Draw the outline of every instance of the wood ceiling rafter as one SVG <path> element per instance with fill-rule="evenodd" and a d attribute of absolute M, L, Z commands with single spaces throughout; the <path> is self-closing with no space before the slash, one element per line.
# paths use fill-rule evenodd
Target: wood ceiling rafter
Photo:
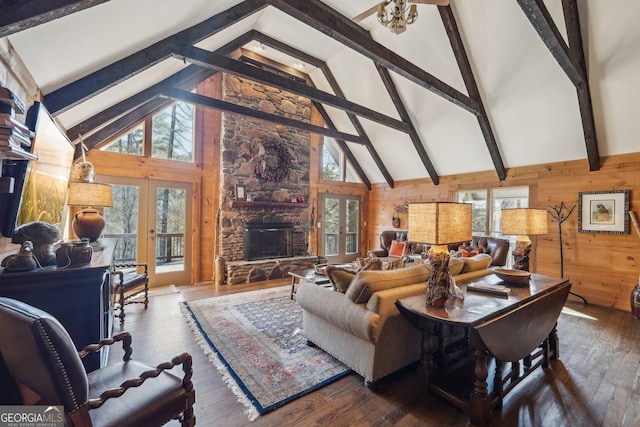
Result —
<path fill-rule="evenodd" d="M 9 1 L 0 2 L 0 38 L 71 14 L 109 1 L 110 0 L 84 0 L 80 1 L 74 0 L 25 0 L 17 2 Z"/>
<path fill-rule="evenodd" d="M 477 116 L 480 127 L 498 175 L 501 180 L 506 179 L 506 174 L 490 123 L 478 92 L 475 96 L 468 96 L 439 80 L 422 69 L 389 49 L 373 40 L 368 32 L 361 27 L 318 0 L 310 0 L 303 2 L 292 0 L 271 0 L 270 4 L 306 24 L 337 40 L 344 45 L 367 57 L 377 64 L 434 93 Z M 450 6 L 438 6 L 439 9 L 444 8 L 450 10 Z M 465 53 L 464 59 L 469 63 Z M 465 51 L 460 41 L 460 47 Z"/>
<path fill-rule="evenodd" d="M 281 89 L 310 99 L 315 100 L 358 115 L 403 132 L 407 132 L 407 126 L 404 122 L 382 114 L 363 106 L 287 78 L 263 71 L 254 67 L 247 65 L 225 56 L 189 45 L 174 46 L 174 58 L 185 60 L 194 64 L 237 75 Z"/>
<path fill-rule="evenodd" d="M 409 135 L 414 146 L 430 177 L 434 185 L 439 185 L 439 177 L 425 149 L 421 139 L 416 129 L 395 85 L 388 70 L 378 64 L 375 64 L 379 74 L 401 118 L 410 125 Z"/>
<path fill-rule="evenodd" d="M 569 44 L 567 45 L 542 0 L 517 0 L 523 11 L 549 50 L 576 88 L 590 172 L 600 170 L 600 159 L 595 128 L 595 124 L 582 38 L 577 4 L 576 0 L 562 0 L 564 18 Z"/>
<path fill-rule="evenodd" d="M 325 62 L 313 56 L 292 47 L 257 31 L 252 31 L 253 39 L 272 48 L 283 52 L 301 61 L 319 68 L 329 83 L 330 86 L 336 95 L 344 97 L 344 96 L 333 74 Z M 366 174 L 348 146 L 345 140 L 336 138 L 336 141 L 358 175 L 368 189 L 371 189 L 371 183 Z M 388 185 L 393 188 L 394 182 L 387 171 L 386 167 L 382 162 L 363 129 L 362 132 L 356 127 L 358 134 L 366 138 L 365 145 L 371 146 L 371 149 L 375 152 L 374 161 L 377 159 L 382 163 L 381 171 L 387 180 Z M 323 118 L 329 128 L 338 129 L 321 103 L 312 100 L 312 102 Z M 356 116 L 349 113 L 347 113 L 352 121 L 359 122 Z M 310 78 L 310 84 L 313 84 Z"/>
<path fill-rule="evenodd" d="M 173 49 L 176 44 L 195 44 L 221 31 L 237 22 L 263 9 L 268 3 L 264 0 L 244 0 L 244 1 L 194 26 L 166 38 L 67 85 L 46 95 L 44 99 L 44 103 L 48 110 L 55 116 L 65 111 L 119 83 L 160 62 L 171 57 Z"/>
<path fill-rule="evenodd" d="M 309 26 L 314 28 L 377 63 L 416 84 L 436 94 L 462 108 L 474 114 L 480 113 L 477 102 L 461 92 L 443 82 L 409 61 L 372 39 L 369 32 L 318 0 L 299 1 L 295 0 L 270 0 L 270 4 Z"/>
<path fill-rule="evenodd" d="M 163 95 L 171 98 L 219 110 L 251 117 L 296 128 L 318 134 L 328 136 L 358 143 L 362 143 L 363 138 L 357 135 L 352 135 L 334 130 L 281 116 L 256 110 L 246 107 L 213 98 L 174 88 L 167 88 L 163 90 Z"/>
<path fill-rule="evenodd" d="M 467 54 L 452 10 L 450 6 L 439 6 L 438 9 L 465 85 L 470 97 L 476 101 L 478 106 L 478 112 L 476 116 L 495 169 L 498 177 L 501 181 L 506 179 L 506 170 L 486 111 Z"/>
<path fill-rule="evenodd" d="M 190 89 L 215 73 L 217 71 L 195 65 L 190 65 L 156 84 L 120 102 L 97 114 L 68 130 L 67 135 L 73 142 L 80 134 L 87 135 L 96 129 L 101 128 L 97 134 L 84 139 L 85 145 L 90 149 L 111 138 L 133 125 L 139 120 L 138 115 L 132 111 L 159 96 L 166 87 L 173 88 Z M 229 54 L 252 40 L 252 35 L 250 30 L 215 51 L 221 54 Z M 171 102 L 163 98 L 165 104 Z"/>

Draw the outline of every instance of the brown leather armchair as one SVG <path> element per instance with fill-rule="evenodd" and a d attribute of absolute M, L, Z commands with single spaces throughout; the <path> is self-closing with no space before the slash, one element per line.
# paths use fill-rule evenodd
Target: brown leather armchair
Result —
<path fill-rule="evenodd" d="M 193 408 L 195 393 L 191 380 L 192 374 L 191 355 L 185 353 L 155 367 L 131 360 L 131 336 L 125 332 L 86 347 L 78 353 L 65 328 L 52 316 L 41 310 L 16 300 L 2 297 L 0 303 L 0 370 L 11 377 L 2 381 L 3 395 L 11 388 L 16 392 L 14 396 L 19 400 L 9 404 L 64 406 L 66 425 L 75 426 L 159 426 L 173 419 L 179 419 L 183 426 L 195 426 Z M 87 374 L 80 359 L 86 354 L 121 341 L 125 352 L 123 361 L 100 368 Z M 182 378 L 168 371 L 179 364 L 184 371 Z"/>

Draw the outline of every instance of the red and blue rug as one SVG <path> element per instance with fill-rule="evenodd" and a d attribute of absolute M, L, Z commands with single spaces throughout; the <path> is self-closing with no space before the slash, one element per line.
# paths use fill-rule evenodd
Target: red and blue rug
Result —
<path fill-rule="evenodd" d="M 196 333 L 199 343 L 223 376 L 228 385 L 247 409 L 247 414 L 251 420 L 336 380 L 352 372 L 347 367 L 320 349 L 308 346 L 302 331 L 302 311 L 296 302 L 290 299 L 290 286 L 281 287 L 209 298 L 181 303 L 183 311 Z"/>

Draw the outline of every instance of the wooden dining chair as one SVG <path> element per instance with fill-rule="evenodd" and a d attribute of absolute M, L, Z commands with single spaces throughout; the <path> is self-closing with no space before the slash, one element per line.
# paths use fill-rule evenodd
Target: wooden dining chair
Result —
<path fill-rule="evenodd" d="M 148 295 L 149 287 L 148 264 L 144 263 L 124 263 L 122 264 L 115 264 L 113 272 L 114 277 L 113 286 L 113 292 L 117 299 L 114 304 L 115 316 L 120 319 L 120 326 L 124 325 L 125 317 L 125 306 L 133 303 L 144 304 L 144 309 L 147 309 L 149 301 Z M 133 298 L 142 291 L 143 296 L 142 300 Z"/>
<path fill-rule="evenodd" d="M 15 389 L 15 400 L 9 404 L 59 406 L 64 406 L 65 424 L 76 427 L 85 426 L 114 426 L 123 427 L 160 426 L 173 419 L 178 419 L 183 427 L 195 426 L 195 418 L 193 408 L 195 393 L 192 382 L 192 359 L 188 353 L 183 353 L 166 362 L 153 366 L 132 360 L 131 335 L 126 332 L 85 347 L 79 353 L 64 327 L 48 313 L 17 300 L 0 297 L 0 372 L 8 373 L 8 377 L 2 380 L 4 390 Z M 81 360 L 85 355 L 118 342 L 122 342 L 124 353 L 123 360 L 86 373 Z M 183 372 L 180 377 L 170 371 L 177 366 L 181 366 Z"/>

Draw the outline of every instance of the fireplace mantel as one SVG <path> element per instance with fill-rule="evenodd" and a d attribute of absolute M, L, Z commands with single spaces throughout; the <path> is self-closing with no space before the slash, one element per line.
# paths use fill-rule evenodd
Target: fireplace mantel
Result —
<path fill-rule="evenodd" d="M 234 208 L 306 208 L 309 206 L 308 203 L 300 203 L 282 202 L 260 201 L 244 201 L 236 200 L 231 202 L 231 207 Z"/>

